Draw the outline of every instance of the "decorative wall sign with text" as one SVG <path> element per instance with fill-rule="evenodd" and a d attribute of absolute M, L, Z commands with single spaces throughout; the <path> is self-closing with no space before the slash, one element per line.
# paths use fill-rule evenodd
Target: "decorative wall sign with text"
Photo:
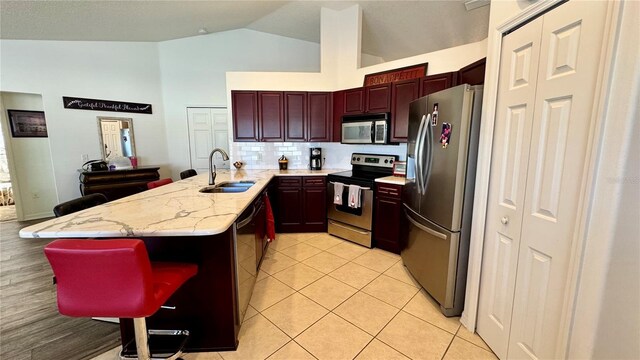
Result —
<path fill-rule="evenodd" d="M 137 113 L 152 114 L 152 104 L 134 103 L 128 102 L 93 99 L 89 99 L 72 97 L 63 97 L 64 108 L 86 110 L 103 111 L 120 112 Z"/>
<path fill-rule="evenodd" d="M 427 72 L 428 62 L 423 64 L 415 65 L 381 72 L 372 74 L 365 75 L 364 80 L 364 86 L 383 84 L 390 83 L 396 81 L 419 78 L 425 76 Z"/>

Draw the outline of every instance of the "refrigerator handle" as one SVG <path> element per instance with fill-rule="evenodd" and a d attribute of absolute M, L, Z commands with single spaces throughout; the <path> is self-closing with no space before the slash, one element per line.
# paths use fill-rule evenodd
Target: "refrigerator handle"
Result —
<path fill-rule="evenodd" d="M 441 239 L 446 240 L 447 238 L 446 234 L 441 233 L 427 227 L 419 223 L 412 219 L 412 218 L 409 214 L 410 209 L 408 208 L 406 204 L 402 204 L 405 206 L 405 214 L 408 220 L 415 226 L 421 230 L 426 232 L 436 237 Z"/>
<path fill-rule="evenodd" d="M 433 153 L 433 132 L 432 127 L 430 124 L 430 114 L 428 119 L 428 125 L 426 128 L 426 143 L 421 144 L 426 148 L 427 153 L 426 156 L 421 156 L 426 160 L 426 164 L 421 162 L 421 170 L 424 172 L 421 174 L 423 183 L 422 190 L 422 195 L 426 195 L 427 187 L 431 173 Z"/>
<path fill-rule="evenodd" d="M 426 115 L 423 115 L 420 124 L 418 131 L 415 148 L 415 155 L 414 153 L 416 168 L 416 180 L 418 187 L 418 192 L 423 194 L 423 180 L 422 176 L 423 172 L 422 161 L 423 150 L 424 140 L 423 134 L 425 126 L 425 123 L 428 123 L 430 114 Z"/>

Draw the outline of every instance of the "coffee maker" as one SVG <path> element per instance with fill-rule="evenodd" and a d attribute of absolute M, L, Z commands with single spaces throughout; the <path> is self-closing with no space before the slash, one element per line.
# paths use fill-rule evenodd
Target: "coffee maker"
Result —
<path fill-rule="evenodd" d="M 321 148 L 310 148 L 310 163 L 309 168 L 312 170 L 321 170 L 322 164 L 322 155 Z"/>

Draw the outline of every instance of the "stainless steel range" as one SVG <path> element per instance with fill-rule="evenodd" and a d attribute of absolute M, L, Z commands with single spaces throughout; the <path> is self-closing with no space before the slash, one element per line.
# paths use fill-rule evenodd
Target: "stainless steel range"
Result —
<path fill-rule="evenodd" d="M 352 170 L 327 175 L 328 185 L 328 233 L 354 242 L 367 247 L 372 247 L 372 220 L 375 179 L 392 175 L 394 162 L 398 160 L 398 155 L 386 155 L 353 153 L 351 159 Z M 361 187 L 359 207 L 350 207 L 348 203 L 349 185 L 357 185 Z M 335 204 L 336 194 L 336 183 L 343 183 L 342 198 L 342 205 Z"/>

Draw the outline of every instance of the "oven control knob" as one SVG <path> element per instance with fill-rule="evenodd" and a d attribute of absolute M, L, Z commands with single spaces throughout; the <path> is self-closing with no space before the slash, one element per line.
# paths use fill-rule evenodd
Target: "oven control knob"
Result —
<path fill-rule="evenodd" d="M 385 160 L 385 162 L 384 160 L 385 164 L 389 162 L 389 160 Z"/>
<path fill-rule="evenodd" d="M 355 161 L 356 161 L 356 157 L 353 157 L 352 160 Z"/>
<path fill-rule="evenodd" d="M 358 156 L 357 161 L 360 161 L 360 157 L 359 158 Z"/>
<path fill-rule="evenodd" d="M 392 159 L 390 160 L 389 161 L 390 164 L 393 163 L 394 160 Z"/>

